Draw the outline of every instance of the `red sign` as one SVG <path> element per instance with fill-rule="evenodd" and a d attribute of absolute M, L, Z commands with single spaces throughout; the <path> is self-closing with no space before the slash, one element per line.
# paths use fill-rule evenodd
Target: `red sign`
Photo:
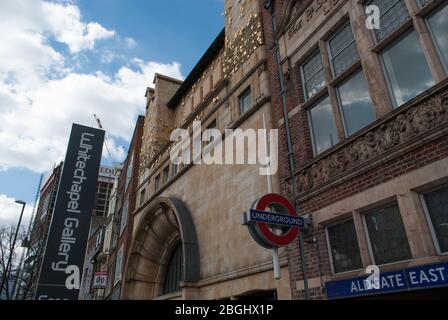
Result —
<path fill-rule="evenodd" d="M 250 215 L 245 218 L 246 223 L 252 236 L 260 245 L 267 248 L 280 247 L 290 244 L 297 236 L 299 232 L 299 227 L 291 225 L 279 226 L 278 222 L 274 221 L 276 217 L 284 217 L 299 218 L 295 209 L 288 199 L 278 194 L 271 193 L 262 197 L 253 204 L 252 209 L 252 214 L 255 210 L 261 212 L 266 212 L 268 217 L 270 212 L 273 213 L 270 220 L 249 222 L 251 219 Z"/>

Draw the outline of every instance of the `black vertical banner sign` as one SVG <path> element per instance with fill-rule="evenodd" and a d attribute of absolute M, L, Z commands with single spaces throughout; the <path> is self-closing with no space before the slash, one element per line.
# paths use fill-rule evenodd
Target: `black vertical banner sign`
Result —
<path fill-rule="evenodd" d="M 41 300 L 53 299 L 74 300 L 78 299 L 79 290 L 91 217 L 95 199 L 96 189 L 105 132 L 100 130 L 75 124 L 73 124 L 66 156 L 56 198 L 55 206 L 46 246 L 43 263 L 41 269 L 35 298 Z"/>

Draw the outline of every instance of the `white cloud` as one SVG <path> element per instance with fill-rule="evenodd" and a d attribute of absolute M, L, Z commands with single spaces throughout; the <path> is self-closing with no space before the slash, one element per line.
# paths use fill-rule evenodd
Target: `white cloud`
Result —
<path fill-rule="evenodd" d="M 22 205 L 15 203 L 16 199 L 10 198 L 3 194 L 0 194 L 0 226 L 17 226 L 20 215 L 22 209 Z M 29 223 L 31 217 L 33 204 L 27 204 L 24 211 L 23 218 L 21 224 L 27 231 Z"/>
<path fill-rule="evenodd" d="M 53 164 L 63 159 L 66 149 L 70 129 L 73 122 L 91 126 L 96 126 L 92 114 L 98 114 L 108 134 L 111 152 L 115 160 L 122 160 L 125 156 L 125 150 L 117 144 L 115 139 L 120 138 L 129 141 L 134 128 L 136 116 L 144 111 L 144 96 L 145 88 L 150 85 L 156 72 L 181 79 L 180 64 L 175 62 L 168 64 L 133 59 L 113 75 L 107 75 L 95 70 L 90 73 L 78 73 L 66 65 L 66 58 L 49 44 L 51 38 L 68 45 L 72 53 L 94 48 L 96 41 L 110 37 L 116 34 L 95 22 L 85 23 L 77 6 L 71 1 L 48 2 L 37 0 L 1 0 L 0 5 L 0 32 L 2 36 L 0 47 L 0 148 L 0 171 L 15 167 L 25 168 L 38 172 L 46 171 Z"/>
<path fill-rule="evenodd" d="M 132 49 L 136 47 L 137 46 L 137 42 L 132 38 L 128 37 L 126 38 L 125 39 L 126 46 L 128 49 Z"/>
<path fill-rule="evenodd" d="M 1 28 L 11 31 L 17 30 L 12 34 L 25 30 L 28 35 L 38 35 L 41 37 L 47 36 L 61 43 L 66 44 L 69 48 L 71 53 L 77 53 L 83 50 L 93 49 L 97 41 L 110 38 L 115 35 L 115 31 L 109 30 L 95 22 L 83 22 L 79 8 L 71 2 L 63 1 L 52 2 L 39 0 L 2 0 L 0 3 L 0 14 Z M 10 34 L 2 32 L 2 36 Z"/>
<path fill-rule="evenodd" d="M 60 79 L 43 81 L 38 88 L 29 91 L 26 96 L 16 95 L 5 88 L 6 94 L 2 94 L 0 86 L 0 101 L 8 99 L 14 103 L 14 107 L 4 108 L 0 106 L 0 149 L 8 151 L 0 153 L 0 169 L 4 170 L 13 167 L 24 167 L 38 172 L 46 170 L 53 163 L 62 160 L 65 152 L 69 131 L 73 122 L 91 126 L 95 125 L 93 115 L 98 115 L 111 140 L 111 151 L 114 155 L 115 160 L 122 160 L 124 156 L 124 151 L 114 144 L 113 138 L 121 138 L 128 141 L 134 128 L 136 115 L 144 112 L 144 96 L 145 88 L 151 83 L 156 71 L 177 78 L 182 78 L 179 63 L 163 64 L 152 62 L 144 63 L 140 61 L 133 65 L 134 69 L 127 67 L 122 67 L 112 79 L 100 73 L 94 74 L 83 74 L 71 73 Z"/>

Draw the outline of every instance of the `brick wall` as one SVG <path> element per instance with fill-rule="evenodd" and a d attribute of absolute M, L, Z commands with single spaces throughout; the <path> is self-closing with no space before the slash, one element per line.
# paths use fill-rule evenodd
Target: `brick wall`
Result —
<path fill-rule="evenodd" d="M 448 157 L 448 138 L 444 136 L 388 161 L 363 174 L 339 184 L 318 195 L 298 204 L 299 208 L 299 214 L 311 213 L 343 199 L 376 186 L 394 178 L 420 168 L 435 161 Z M 266 45 L 268 49 L 267 58 L 270 78 L 272 98 L 272 114 L 274 126 L 279 128 L 279 174 L 282 194 L 286 195 L 287 180 L 290 176 L 285 126 L 283 120 L 282 101 L 278 76 L 278 69 L 274 53 L 272 49 L 274 42 L 271 15 L 268 11 L 263 9 L 262 14 Z M 306 268 L 309 279 L 319 278 L 319 275 L 331 276 L 331 269 L 324 228 L 320 226 L 315 226 L 314 234 L 305 237 Z M 306 112 L 302 110 L 294 113 L 289 119 L 295 164 L 296 170 L 313 157 L 309 126 Z M 303 278 L 298 239 L 287 248 L 289 260 L 289 267 L 292 299 L 303 299 L 305 295 L 303 289 L 297 288 Z M 292 111 L 296 106 L 303 102 L 303 93 L 301 88 L 299 71 L 291 66 L 288 75 L 285 79 L 286 105 L 288 112 Z M 309 291 L 311 299 L 320 299 L 325 298 L 325 292 L 319 288 L 313 288 Z M 281 11 L 285 0 L 276 0 L 276 12 Z M 315 236 L 317 240 L 316 244 L 311 241 Z"/>

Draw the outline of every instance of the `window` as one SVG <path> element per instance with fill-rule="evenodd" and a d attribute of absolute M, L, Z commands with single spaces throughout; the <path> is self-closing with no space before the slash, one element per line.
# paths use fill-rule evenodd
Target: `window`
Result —
<path fill-rule="evenodd" d="M 169 179 L 169 166 L 168 166 L 164 168 L 163 171 L 163 183 L 164 185 L 168 183 Z"/>
<path fill-rule="evenodd" d="M 309 116 L 311 129 L 312 133 L 313 147 L 315 155 L 317 155 L 328 149 L 338 142 L 338 139 L 334 122 L 332 110 L 330 101 L 329 97 L 327 97 L 309 110 L 308 112 Z"/>
<path fill-rule="evenodd" d="M 360 251 L 357 239 L 356 232 L 353 220 L 351 220 L 326 228 L 327 238 L 329 245 L 331 259 L 334 273 L 338 273 L 353 270 L 360 269 L 363 267 L 360 254 Z"/>
<path fill-rule="evenodd" d="M 372 211 L 364 216 L 364 220 L 369 240 L 369 245 L 374 263 L 378 265 L 409 259 L 411 258 L 410 250 L 407 238 L 398 205 L 394 204 L 394 205 Z"/>
<path fill-rule="evenodd" d="M 183 260 L 182 243 L 179 243 L 172 252 L 171 256 L 167 265 L 164 284 L 162 293 L 163 295 L 180 291 L 180 287 L 179 283 L 183 280 L 182 269 L 183 264 Z"/>
<path fill-rule="evenodd" d="M 134 158 L 133 153 L 130 158 L 129 163 L 127 167 L 126 174 L 126 183 L 125 190 L 127 190 L 129 186 L 130 181 L 132 177 L 133 171 L 133 164 Z"/>
<path fill-rule="evenodd" d="M 114 287 L 122 278 L 122 268 L 123 252 L 124 248 L 125 247 L 121 246 L 117 254 L 115 267 L 114 282 Z"/>
<path fill-rule="evenodd" d="M 346 70 L 351 66 L 357 61 L 359 60 L 359 57 L 355 41 L 354 40 L 352 29 L 350 24 L 347 24 L 341 29 L 329 40 L 328 45 L 331 64 L 334 77 L 336 77 Z"/>
<path fill-rule="evenodd" d="M 448 187 L 444 187 L 435 191 L 423 194 L 423 203 L 425 211 L 429 221 L 431 232 L 435 241 L 435 244 L 439 253 L 448 253 Z"/>
<path fill-rule="evenodd" d="M 143 205 L 145 201 L 145 196 L 146 190 L 145 188 L 141 190 L 140 193 L 140 206 L 142 206 Z"/>
<path fill-rule="evenodd" d="M 126 227 L 128 219 L 129 199 L 126 199 L 125 203 L 124 203 L 121 216 L 120 229 L 120 237 Z"/>
<path fill-rule="evenodd" d="M 105 240 L 103 246 L 103 252 L 107 254 L 109 253 L 111 245 L 112 235 L 112 223 L 108 225 L 106 229 Z"/>
<path fill-rule="evenodd" d="M 241 115 L 246 113 L 249 110 L 252 105 L 252 101 L 251 90 L 249 87 L 247 90 L 243 92 L 239 99 L 240 101 L 240 109 Z"/>
<path fill-rule="evenodd" d="M 448 5 L 445 6 L 432 15 L 427 19 L 427 22 L 435 43 L 445 67 L 448 73 L 448 31 L 447 33 L 448 27 Z"/>
<path fill-rule="evenodd" d="M 301 68 L 303 87 L 305 98 L 306 101 L 318 92 L 325 87 L 325 76 L 321 56 L 319 51 L 313 55 Z"/>
<path fill-rule="evenodd" d="M 409 19 L 409 15 L 406 8 L 405 1 L 403 0 L 371 0 L 366 3 L 366 6 L 373 5 L 378 6 L 380 11 L 380 28 L 375 30 L 375 36 L 377 41 L 379 42 L 385 38 Z"/>
<path fill-rule="evenodd" d="M 373 122 L 376 118 L 371 100 L 369 94 L 363 71 L 359 71 L 339 86 L 337 87 L 337 91 L 340 104 L 345 132 L 347 136 L 351 135 Z"/>
<path fill-rule="evenodd" d="M 390 47 L 385 50 L 381 54 L 389 84 L 397 107 L 413 98 L 422 92 L 434 85 L 434 81 L 422 50 L 419 44 L 416 33 L 413 31 L 406 35 Z"/>
<path fill-rule="evenodd" d="M 160 188 L 160 174 L 156 176 L 155 181 L 155 191 L 157 192 Z"/>
<path fill-rule="evenodd" d="M 178 174 L 179 170 L 179 164 L 173 164 L 172 167 L 172 177 L 174 177 Z"/>

